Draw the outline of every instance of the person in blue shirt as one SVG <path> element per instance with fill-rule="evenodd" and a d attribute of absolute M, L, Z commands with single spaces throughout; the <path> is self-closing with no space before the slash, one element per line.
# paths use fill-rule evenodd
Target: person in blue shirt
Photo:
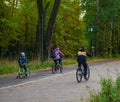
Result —
<path fill-rule="evenodd" d="M 22 69 L 23 67 L 25 71 L 25 75 L 27 78 L 27 65 L 28 61 L 26 57 L 25 58 L 25 53 L 23 52 L 22 51 L 18 60 L 19 66 L 20 66 L 19 73 L 21 73 Z"/>

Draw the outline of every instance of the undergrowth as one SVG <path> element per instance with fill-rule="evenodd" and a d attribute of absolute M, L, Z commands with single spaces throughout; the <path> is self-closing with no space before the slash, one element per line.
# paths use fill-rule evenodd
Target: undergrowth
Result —
<path fill-rule="evenodd" d="M 100 82 L 101 86 L 101 91 L 97 93 L 95 92 L 94 91 L 91 95 L 90 93 L 90 97 L 87 102 L 120 102 L 120 76 L 118 76 L 116 80 L 115 81 L 114 83 L 112 80 L 113 79 L 108 79 L 102 78 Z"/>

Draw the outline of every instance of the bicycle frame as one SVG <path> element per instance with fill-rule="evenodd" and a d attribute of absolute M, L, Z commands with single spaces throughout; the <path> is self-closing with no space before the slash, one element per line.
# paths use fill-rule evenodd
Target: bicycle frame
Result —
<path fill-rule="evenodd" d="M 27 69 L 27 73 L 25 75 L 25 71 L 23 67 L 21 68 L 19 68 L 18 74 L 16 78 L 19 79 L 17 78 L 21 79 L 30 77 L 30 72 L 28 67 Z"/>
<path fill-rule="evenodd" d="M 62 72 L 62 65 L 60 65 L 58 59 L 57 61 L 56 64 L 57 63 L 55 67 L 55 62 L 54 64 L 53 62 L 52 68 L 52 72 L 53 74 L 57 72 L 57 70 L 60 70 L 61 74 Z"/>

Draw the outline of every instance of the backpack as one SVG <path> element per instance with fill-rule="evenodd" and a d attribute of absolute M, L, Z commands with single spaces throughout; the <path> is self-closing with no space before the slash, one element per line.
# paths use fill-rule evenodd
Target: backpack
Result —
<path fill-rule="evenodd" d="M 55 52 L 54 50 L 51 54 L 51 58 L 55 58 L 56 56 Z"/>

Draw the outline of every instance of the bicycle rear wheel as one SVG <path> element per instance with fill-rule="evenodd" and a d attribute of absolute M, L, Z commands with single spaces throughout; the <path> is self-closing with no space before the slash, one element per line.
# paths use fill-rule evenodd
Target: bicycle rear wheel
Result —
<path fill-rule="evenodd" d="M 24 77 L 24 69 L 22 68 L 20 68 L 18 72 L 18 75 L 15 77 L 18 79 L 23 79 Z"/>
<path fill-rule="evenodd" d="M 53 64 L 52 67 L 52 74 L 55 74 L 57 70 L 55 67 L 55 64 Z"/>
<path fill-rule="evenodd" d="M 31 77 L 30 76 L 30 71 L 31 70 L 27 69 L 27 73 L 25 75 L 25 72 L 23 68 L 20 73 L 19 71 L 18 74 L 16 77 L 18 79 L 22 79 Z"/>
<path fill-rule="evenodd" d="M 78 83 L 80 83 L 82 79 L 82 71 L 78 68 L 76 72 L 76 79 Z"/>
<path fill-rule="evenodd" d="M 90 69 L 88 65 L 87 69 L 86 80 L 89 80 L 90 74 Z"/>
<path fill-rule="evenodd" d="M 27 76 L 25 77 L 29 78 L 30 76 L 30 71 L 31 70 L 27 69 Z"/>
<path fill-rule="evenodd" d="M 59 65 L 60 72 L 62 73 L 63 72 L 63 68 L 62 65 Z"/>
<path fill-rule="evenodd" d="M 22 73 L 17 73 L 19 74 L 15 77 L 18 79 L 23 79 L 24 77 Z"/>

